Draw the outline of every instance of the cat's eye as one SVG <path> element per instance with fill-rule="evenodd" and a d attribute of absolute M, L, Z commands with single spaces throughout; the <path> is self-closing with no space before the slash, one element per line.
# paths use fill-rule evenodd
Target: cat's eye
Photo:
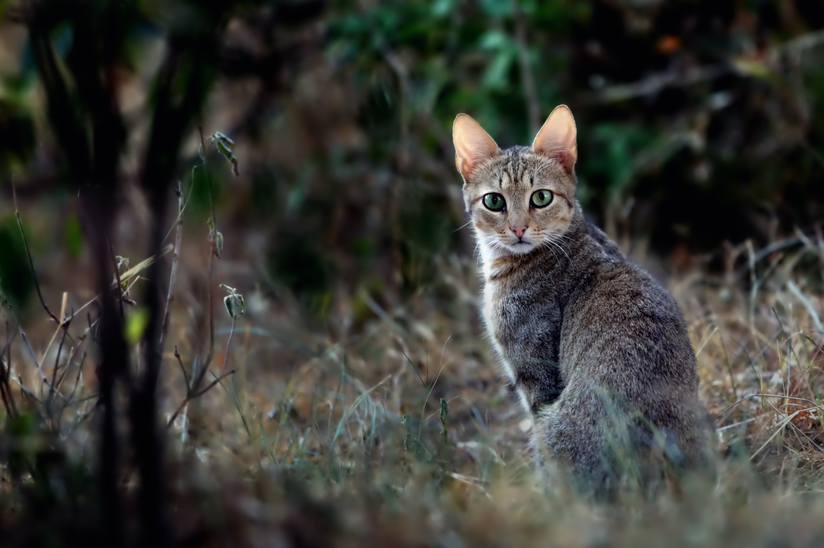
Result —
<path fill-rule="evenodd" d="M 484 195 L 482 200 L 485 207 L 491 211 L 498 212 L 504 210 L 506 202 L 503 196 L 499 193 L 489 193 Z"/>
<path fill-rule="evenodd" d="M 530 202 L 533 207 L 538 208 L 542 208 L 547 206 L 552 203 L 554 196 L 550 190 L 542 189 L 536 191 L 531 195 Z"/>

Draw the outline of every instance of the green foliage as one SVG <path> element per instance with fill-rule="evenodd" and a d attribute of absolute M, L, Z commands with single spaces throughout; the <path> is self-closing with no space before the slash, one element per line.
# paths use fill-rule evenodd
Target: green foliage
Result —
<path fill-rule="evenodd" d="M 17 478 L 35 469 L 37 456 L 46 448 L 46 442 L 35 415 L 31 413 L 25 413 L 17 416 L 6 417 L 5 432 L 8 442 L 7 448 L 8 454 L 4 456 L 7 460 L 11 474 Z"/>
<path fill-rule="evenodd" d="M 641 160 L 661 137 L 639 124 L 615 124 L 603 123 L 593 128 L 591 138 L 593 150 L 597 150 L 601 153 L 587 158 L 581 169 L 582 176 L 590 183 L 597 179 L 603 182 L 605 199 L 610 203 L 616 203 L 629 194 L 633 182 L 637 180 Z"/>
<path fill-rule="evenodd" d="M 22 310 L 28 301 L 34 288 L 34 282 L 30 274 L 24 245 L 14 216 L 9 216 L 0 221 L 0 293 L 16 310 Z"/>
<path fill-rule="evenodd" d="M 0 174 L 15 173 L 30 160 L 35 144 L 35 131 L 33 119 L 25 104 L 20 92 L 16 89 L 21 86 L 9 81 L 4 85 L 0 83 Z"/>
<path fill-rule="evenodd" d="M 8 474 L 4 481 L 11 481 L 12 490 L 7 489 L 0 493 L 0 527 L 14 516 L 18 526 L 12 530 L 4 529 L 4 541 L 10 545 L 47 546 L 69 546 L 77 544 L 93 544 L 98 533 L 94 529 L 98 508 L 90 502 L 95 501 L 97 484 L 87 463 L 67 457 L 54 435 L 45 428 L 37 414 L 32 411 L 5 418 L 3 436 L 0 440 L 0 457 Z"/>
<path fill-rule="evenodd" d="M 788 77 L 768 58 L 756 55 L 751 45 L 766 40 L 765 47 L 782 59 L 792 33 L 776 14 L 778 2 L 747 3 L 734 7 L 710 2 L 672 3 L 644 7 L 630 2 L 453 2 L 385 2 L 367 7 L 353 2 L 336 2 L 330 21 L 329 55 L 348 70 L 362 127 L 369 139 L 371 162 L 393 162 L 400 147 L 410 146 L 412 158 L 433 155 L 449 165 L 448 127 L 457 111 L 474 115 L 502 146 L 529 142 L 532 136 L 527 117 L 533 107 L 542 119 L 556 103 L 569 102 L 579 121 L 579 173 L 582 181 L 579 197 L 596 218 L 620 211 L 630 202 L 638 210 L 658 213 L 640 218 L 638 224 L 664 252 L 680 240 L 699 248 L 709 244 L 702 231 L 733 239 L 759 231 L 764 206 L 785 225 L 814 222 L 822 213 L 810 200 L 796 201 L 795 196 L 815 194 L 816 203 L 824 203 L 821 185 L 814 185 L 823 166 L 821 116 L 808 116 L 791 142 L 781 138 L 786 129 L 779 120 L 796 120 L 796 113 L 817 109 L 824 94 L 816 86 L 822 49 L 811 31 L 810 39 L 791 46 L 802 53 L 787 68 L 794 76 Z M 681 208 L 666 189 L 710 189 L 719 210 L 734 212 L 746 208 L 750 213 L 739 218 L 747 227 L 724 222 L 724 215 L 707 219 L 698 208 Z M 758 37 L 736 34 L 735 20 L 758 20 L 764 29 Z M 802 9 L 812 32 L 823 23 Z M 684 66 L 708 72 L 692 81 Z M 724 187 L 731 184 L 748 186 L 746 192 L 728 192 Z M 716 68 L 727 64 L 735 69 L 729 74 Z M 764 116 L 764 105 L 781 115 Z M 400 176 L 415 180 L 415 168 Z M 404 132 L 412 135 L 407 146 L 401 140 Z M 783 190 L 804 187 L 804 194 Z M 802 220 L 788 212 L 803 211 Z"/>

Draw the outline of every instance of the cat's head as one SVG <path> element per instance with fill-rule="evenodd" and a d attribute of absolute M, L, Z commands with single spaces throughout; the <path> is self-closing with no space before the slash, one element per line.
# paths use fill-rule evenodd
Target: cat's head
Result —
<path fill-rule="evenodd" d="M 555 108 L 537 134 L 530 147 L 517 147 L 501 150 L 489 134 L 472 118 L 465 114 L 459 114 L 453 124 L 453 141 L 456 153 L 456 166 L 464 181 L 464 200 L 484 256 L 492 257 L 515 254 L 525 254 L 541 247 L 549 247 L 561 240 L 571 223 L 575 212 L 576 179 L 574 169 L 577 158 L 576 125 L 570 109 L 562 105 Z"/>

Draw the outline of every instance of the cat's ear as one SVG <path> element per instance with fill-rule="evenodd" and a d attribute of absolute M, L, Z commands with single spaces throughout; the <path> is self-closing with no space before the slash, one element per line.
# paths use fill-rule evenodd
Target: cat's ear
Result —
<path fill-rule="evenodd" d="M 499 151 L 499 147 L 489 134 L 474 119 L 468 115 L 462 113 L 457 115 L 453 123 L 452 133 L 456 156 L 455 160 L 457 169 L 466 182 L 480 162 L 496 155 Z"/>
<path fill-rule="evenodd" d="M 531 147 L 534 152 L 557 159 L 567 172 L 571 173 L 577 160 L 577 128 L 571 110 L 565 105 L 559 105 L 551 113 L 535 137 Z"/>

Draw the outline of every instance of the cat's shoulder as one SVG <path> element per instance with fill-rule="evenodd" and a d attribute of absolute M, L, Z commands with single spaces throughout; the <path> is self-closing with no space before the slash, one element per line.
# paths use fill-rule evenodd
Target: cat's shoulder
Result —
<path fill-rule="evenodd" d="M 627 260 L 617 244 L 611 240 L 605 232 L 598 227 L 593 220 L 585 217 L 585 230 L 586 236 L 592 240 L 600 250 L 608 256 L 615 259 L 624 261 Z"/>
<path fill-rule="evenodd" d="M 587 236 L 594 244 L 594 253 L 598 254 L 600 260 L 596 261 L 597 266 L 589 274 L 589 301 L 595 301 L 599 308 L 616 310 L 635 311 L 644 310 L 648 312 L 671 313 L 677 310 L 677 305 L 671 295 L 658 280 L 640 265 L 625 256 L 617 244 L 610 239 L 600 228 L 591 221 L 587 221 L 586 232 Z"/>

